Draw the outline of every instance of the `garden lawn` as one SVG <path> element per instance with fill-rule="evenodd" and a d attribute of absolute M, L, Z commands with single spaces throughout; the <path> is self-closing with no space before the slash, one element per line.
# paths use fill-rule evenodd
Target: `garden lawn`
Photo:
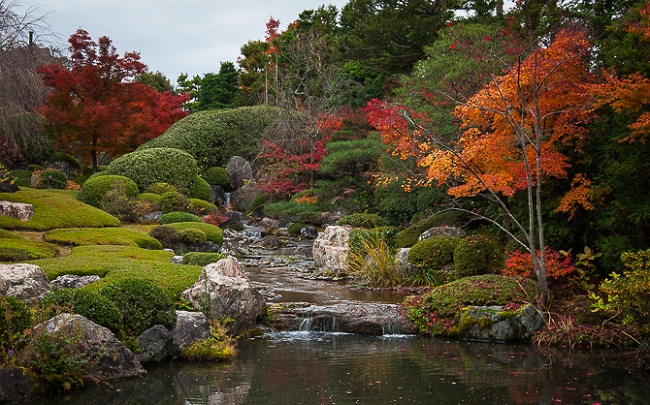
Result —
<path fill-rule="evenodd" d="M 96 291 L 102 287 L 128 278 L 145 279 L 152 281 L 167 291 L 176 299 L 180 297 L 181 292 L 190 287 L 198 280 L 202 267 L 189 265 L 176 264 L 171 262 L 172 252 L 160 250 L 148 250 L 135 247 L 106 245 L 108 246 L 81 246 L 73 248 L 69 256 L 62 258 L 43 259 L 29 261 L 43 269 L 50 280 L 64 274 L 85 275 L 98 275 L 102 279 L 84 288 Z"/>
<path fill-rule="evenodd" d="M 17 193 L 0 193 L 0 200 L 22 203 L 34 204 L 34 216 L 28 221 L 23 222 L 18 219 L 6 216 L 0 216 L 0 228 L 42 231 L 58 228 L 114 227 L 120 226 L 120 221 L 106 212 L 83 203 L 69 196 L 73 193 L 66 193 L 26 188 L 22 188 Z"/>
<path fill-rule="evenodd" d="M 44 240 L 51 243 L 79 246 L 86 245 L 120 245 L 159 250 L 162 249 L 162 244 L 154 238 L 146 234 L 133 229 L 123 228 L 73 228 L 69 229 L 56 229 L 48 231 L 44 235 Z"/>

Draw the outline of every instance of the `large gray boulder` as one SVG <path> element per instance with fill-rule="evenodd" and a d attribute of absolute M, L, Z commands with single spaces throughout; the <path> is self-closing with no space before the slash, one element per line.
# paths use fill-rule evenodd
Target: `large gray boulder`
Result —
<path fill-rule="evenodd" d="M 248 182 L 253 179 L 253 172 L 250 163 L 245 159 L 241 157 L 237 156 L 233 156 L 226 165 L 226 169 L 230 175 L 232 189 L 236 190 L 244 186 Z"/>
<path fill-rule="evenodd" d="M 23 403 L 28 399 L 35 384 L 33 380 L 25 374 L 23 368 L 17 367 L 12 367 L 10 368 L 0 368 L 0 404 L 9 403 Z"/>
<path fill-rule="evenodd" d="M 208 264 L 204 267 L 198 281 L 191 287 L 183 292 L 182 296 L 190 302 L 194 307 L 203 311 L 208 311 L 212 319 L 230 318 L 234 320 L 231 330 L 236 334 L 255 327 L 257 319 L 261 312 L 264 303 L 260 294 L 253 290 L 245 273 L 236 258 L 230 256 L 215 263 Z"/>
<path fill-rule="evenodd" d="M 171 330 L 173 341 L 176 347 L 182 350 L 194 342 L 210 337 L 210 325 L 206 316 L 201 312 L 177 311 L 177 319 L 175 328 Z"/>
<path fill-rule="evenodd" d="M 260 195 L 265 194 L 262 190 L 258 188 L 252 183 L 246 183 L 232 192 L 231 201 L 232 208 L 235 210 L 244 212 L 252 210 L 254 207 L 254 202 L 256 198 Z"/>
<path fill-rule="evenodd" d="M 514 341 L 523 341 L 528 340 L 532 337 L 533 333 L 541 327 L 543 323 L 543 318 L 537 309 L 530 304 L 517 310 L 504 310 L 502 306 L 480 307 L 471 307 L 463 309 L 460 313 L 458 318 L 459 332 L 459 337 L 467 339 L 472 339 L 503 342 Z"/>
<path fill-rule="evenodd" d="M 36 326 L 34 330 L 35 335 L 48 334 L 57 339 L 66 338 L 71 340 L 71 349 L 76 353 L 84 354 L 83 358 L 87 361 L 84 375 L 88 381 L 97 382 L 95 381 L 107 382 L 145 375 L 146 372 L 136 357 L 136 355 L 120 342 L 110 330 L 91 321 L 84 317 L 67 313 L 63 313 L 41 324 Z"/>
<path fill-rule="evenodd" d="M 0 264 L 0 295 L 12 296 L 27 304 L 31 304 L 37 301 L 50 291 L 50 282 L 43 270 L 39 266 L 31 264 Z"/>
<path fill-rule="evenodd" d="M 318 237 L 314 241 L 312 251 L 313 258 L 316 265 L 321 267 L 325 270 L 331 271 L 338 273 L 347 272 L 348 268 L 348 255 L 350 250 L 349 243 L 349 228 L 341 226 L 328 226 L 324 231 L 319 233 Z"/>
<path fill-rule="evenodd" d="M 100 277 L 96 275 L 90 275 L 84 276 L 72 275 L 68 274 L 59 276 L 51 282 L 51 286 L 52 290 L 55 290 L 67 288 L 69 289 L 74 288 L 80 288 L 100 280 Z"/>
<path fill-rule="evenodd" d="M 174 339 L 172 333 L 168 329 L 161 325 L 154 325 L 154 326 L 144 331 L 137 339 L 138 346 L 140 351 L 137 355 L 138 359 L 141 363 L 154 362 L 159 362 L 174 355 L 178 348 L 174 343 Z"/>
<path fill-rule="evenodd" d="M 34 213 L 34 207 L 32 204 L 11 202 L 7 201 L 0 201 L 0 215 L 8 216 L 20 219 L 22 221 L 26 221 L 30 220 Z"/>

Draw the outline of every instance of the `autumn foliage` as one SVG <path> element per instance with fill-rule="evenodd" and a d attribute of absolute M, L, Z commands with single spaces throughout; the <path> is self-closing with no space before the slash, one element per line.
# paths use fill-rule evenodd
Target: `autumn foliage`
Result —
<path fill-rule="evenodd" d="M 135 76 L 144 72 L 146 67 L 140 60 L 139 53 L 129 52 L 119 57 L 109 37 L 101 37 L 97 42 L 93 41 L 86 31 L 80 29 L 69 38 L 71 67 L 54 64 L 40 67 L 39 71 L 46 85 L 53 89 L 46 103 L 41 109 L 41 114 L 47 118 L 49 128 L 54 135 L 59 146 L 72 152 L 89 155 L 93 168 L 97 169 L 97 155 L 101 152 L 116 156 L 132 151 L 141 144 L 160 135 L 177 120 L 188 114 L 180 108 L 188 97 L 167 92 L 161 93 L 154 88 L 135 81 Z"/>

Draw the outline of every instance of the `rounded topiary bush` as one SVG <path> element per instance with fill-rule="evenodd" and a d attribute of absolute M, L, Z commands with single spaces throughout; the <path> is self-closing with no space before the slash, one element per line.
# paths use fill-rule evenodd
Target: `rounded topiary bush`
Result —
<path fill-rule="evenodd" d="M 388 224 L 388 221 L 384 218 L 376 214 L 359 213 L 345 216 L 341 218 L 337 221 L 338 225 L 349 225 L 354 227 L 365 228 L 375 228 L 389 225 Z"/>
<path fill-rule="evenodd" d="M 180 222 L 178 223 L 172 223 L 164 226 L 175 228 L 178 232 L 179 231 L 190 228 L 198 229 L 204 232 L 207 236 L 207 240 L 213 243 L 218 244 L 223 243 L 223 230 L 217 226 L 203 222 Z"/>
<path fill-rule="evenodd" d="M 477 275 L 492 273 L 498 270 L 502 267 L 504 258 L 504 249 L 495 237 L 481 234 L 467 236 L 460 241 L 454 248 L 453 257 L 455 268 L 459 275 L 463 277 Z"/>
<path fill-rule="evenodd" d="M 193 186 L 188 195 L 192 198 L 195 198 L 207 201 L 210 201 L 211 199 L 212 192 L 210 184 L 203 178 L 199 176 L 197 176 Z"/>
<path fill-rule="evenodd" d="M 10 296 L 0 296 L 0 350 L 5 348 L 14 347 L 19 342 L 24 331 L 32 326 L 32 312 L 22 301 Z"/>
<path fill-rule="evenodd" d="M 79 198 L 82 202 L 96 207 L 100 207 L 103 197 L 109 192 L 114 189 L 120 188 L 124 189 L 126 197 L 135 198 L 138 194 L 138 188 L 135 182 L 128 177 L 116 175 L 103 175 L 94 175 L 84 182 Z"/>
<path fill-rule="evenodd" d="M 150 230 L 149 235 L 159 241 L 164 248 L 172 249 L 176 247 L 180 244 L 180 238 L 179 231 L 169 226 L 162 225 L 154 227 Z"/>
<path fill-rule="evenodd" d="M 108 328 L 115 333 L 119 332 L 123 325 L 123 321 L 122 314 L 114 303 L 107 298 L 93 291 L 81 289 L 66 289 L 68 288 L 54 291 L 46 295 L 43 299 L 41 303 L 55 312 L 71 312 L 85 317 L 100 325 Z"/>
<path fill-rule="evenodd" d="M 205 243 L 208 239 L 206 233 L 199 229 L 191 228 L 188 228 L 179 230 L 180 241 L 185 244 L 189 245 L 193 245 Z"/>
<path fill-rule="evenodd" d="M 39 188 L 60 189 L 65 189 L 67 185 L 67 178 L 65 174 L 61 171 L 56 169 L 47 169 L 40 172 L 38 180 L 35 185 Z"/>
<path fill-rule="evenodd" d="M 161 202 L 162 198 L 160 195 L 148 192 L 147 192 L 139 194 L 136 198 L 140 201 L 143 201 L 148 203 L 151 205 L 151 209 L 154 211 L 158 210 Z"/>
<path fill-rule="evenodd" d="M 176 314 L 173 300 L 170 295 L 151 281 L 142 279 L 124 279 L 114 284 L 108 285 L 99 290 L 99 294 L 107 298 L 115 304 L 123 316 L 124 331 L 127 336 L 136 337 L 149 328 L 158 324 L 162 325 L 170 329 L 174 327 L 176 322 Z"/>
<path fill-rule="evenodd" d="M 184 192 L 191 190 L 197 176 L 198 169 L 196 161 L 189 153 L 175 148 L 151 148 L 139 150 L 124 155 L 111 162 L 105 172 L 109 174 L 123 175 L 132 179 L 138 186 L 143 191 L 153 184 L 159 182 L 166 182 L 176 187 L 179 191 Z"/>
<path fill-rule="evenodd" d="M 168 183 L 162 182 L 156 182 L 148 187 L 146 190 L 147 193 L 151 193 L 156 194 L 161 196 L 166 193 L 169 192 L 178 192 L 178 189 L 174 186 Z"/>
<path fill-rule="evenodd" d="M 416 244 L 408 251 L 408 261 L 413 264 L 417 265 L 422 271 L 434 271 L 443 269 L 447 265 L 453 262 L 454 256 L 454 249 L 461 239 L 449 236 L 438 236 L 422 240 Z"/>
<path fill-rule="evenodd" d="M 227 257 L 228 256 L 222 253 L 206 252 L 188 252 L 183 255 L 183 264 L 192 265 L 205 266 L 211 263 L 219 262 L 218 261 Z"/>
<path fill-rule="evenodd" d="M 231 184 L 230 174 L 224 167 L 214 166 L 207 169 L 201 176 L 211 185 L 222 187 L 226 191 L 230 190 Z"/>
<path fill-rule="evenodd" d="M 186 212 L 190 203 L 189 199 L 184 195 L 178 192 L 173 191 L 165 193 L 161 196 L 161 200 L 159 205 L 159 209 L 165 213 L 176 211 L 181 211 Z"/>
<path fill-rule="evenodd" d="M 196 215 L 203 215 L 215 212 L 217 210 L 217 206 L 214 204 L 205 200 L 196 198 L 189 198 L 190 204 L 188 210 Z"/>
<path fill-rule="evenodd" d="M 197 216 L 193 214 L 186 212 L 173 211 L 162 215 L 159 220 L 159 224 L 164 225 L 172 223 L 183 222 L 203 222 L 203 220 Z"/>

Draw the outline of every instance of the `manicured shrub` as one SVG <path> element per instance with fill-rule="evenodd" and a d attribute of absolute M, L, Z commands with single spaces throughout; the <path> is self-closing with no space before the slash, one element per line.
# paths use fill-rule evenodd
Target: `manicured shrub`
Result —
<path fill-rule="evenodd" d="M 25 239 L 18 237 L 4 238 L 0 236 L 0 262 L 19 262 L 21 261 L 55 257 L 59 251 L 59 248 L 55 245 L 49 243 Z"/>
<path fill-rule="evenodd" d="M 338 225 L 349 225 L 354 227 L 365 228 L 375 228 L 388 225 L 388 221 L 382 217 L 376 214 L 359 213 L 357 214 L 348 215 L 343 217 L 337 221 Z"/>
<path fill-rule="evenodd" d="M 100 208 L 124 222 L 136 222 L 145 214 L 152 211 L 152 205 L 146 202 L 129 196 L 127 190 L 119 183 L 116 187 L 109 191 L 103 196 L 100 204 Z"/>
<path fill-rule="evenodd" d="M 193 214 L 186 212 L 172 211 L 174 212 L 169 212 L 162 215 L 159 220 L 159 224 L 164 225 L 172 223 L 181 222 L 203 222 L 203 220 L 197 216 Z"/>
<path fill-rule="evenodd" d="M 204 171 L 202 177 L 211 185 L 222 187 L 226 191 L 230 190 L 231 184 L 230 173 L 223 167 L 213 166 Z"/>
<path fill-rule="evenodd" d="M 488 235 L 477 234 L 468 236 L 462 239 L 456 245 L 453 252 L 453 259 L 455 268 L 459 275 L 463 277 L 491 273 L 501 269 L 503 265 L 503 248 L 496 238 Z"/>
<path fill-rule="evenodd" d="M 200 176 L 196 176 L 194 184 L 188 194 L 192 198 L 201 199 L 206 201 L 210 201 L 212 192 L 210 184 Z"/>
<path fill-rule="evenodd" d="M 222 229 L 216 226 L 209 224 L 201 222 L 183 222 L 179 223 L 172 223 L 164 226 L 168 226 L 174 228 L 180 232 L 181 230 L 189 228 L 193 228 L 198 229 L 204 232 L 207 236 L 207 240 L 213 243 L 217 244 L 221 244 L 223 241 L 223 233 Z"/>
<path fill-rule="evenodd" d="M 183 264 L 205 266 L 211 263 L 214 263 L 228 256 L 222 253 L 202 252 L 188 252 L 183 255 Z"/>
<path fill-rule="evenodd" d="M 82 289 L 62 289 L 53 291 L 46 295 L 41 302 L 42 306 L 47 307 L 55 307 L 50 309 L 56 312 L 71 312 L 85 317 L 100 325 L 108 328 L 115 333 L 119 332 L 123 325 L 123 319 L 121 313 L 115 304 L 107 298 L 93 291 Z"/>
<path fill-rule="evenodd" d="M 189 198 L 190 204 L 188 210 L 196 215 L 206 215 L 214 212 L 217 210 L 217 206 L 214 204 L 204 200 L 196 198 Z"/>
<path fill-rule="evenodd" d="M 162 199 L 160 195 L 148 192 L 147 192 L 139 194 L 136 198 L 137 200 L 147 202 L 150 206 L 152 211 L 156 211 L 159 210 L 160 203 Z"/>
<path fill-rule="evenodd" d="M 202 230 L 194 228 L 187 228 L 185 229 L 181 229 L 179 232 L 180 241 L 187 245 L 193 245 L 205 243 L 207 240 L 207 235 Z"/>
<path fill-rule="evenodd" d="M 177 247 L 180 243 L 180 238 L 179 231 L 169 226 L 162 225 L 154 227 L 150 230 L 149 235 L 157 240 L 161 243 L 164 248 L 173 249 Z"/>
<path fill-rule="evenodd" d="M 262 134 L 267 126 L 277 121 L 281 117 L 278 109 L 266 107 L 243 107 L 235 109 L 223 109 L 199 111 L 179 120 L 160 136 L 149 141 L 140 147 L 137 152 L 152 148 L 177 148 L 185 151 L 194 157 L 200 167 L 207 168 L 214 166 L 225 166 L 232 156 L 241 156 L 247 159 L 254 158 L 259 149 Z"/>
<path fill-rule="evenodd" d="M 36 188 L 57 189 L 65 189 L 67 184 L 67 178 L 65 174 L 61 171 L 56 169 L 47 169 L 40 172 L 37 181 L 35 185 Z"/>
<path fill-rule="evenodd" d="M 175 211 L 179 211 L 186 212 L 190 203 L 189 199 L 184 195 L 178 192 L 172 192 L 174 191 L 165 193 L 161 196 L 161 200 L 159 206 L 160 210 L 166 213 Z"/>
<path fill-rule="evenodd" d="M 138 195 L 138 188 L 134 181 L 127 177 L 115 175 L 93 175 L 82 185 L 82 189 L 79 198 L 82 202 L 99 208 L 103 197 L 110 191 L 117 188 L 122 188 L 125 193 L 125 197 L 134 198 Z"/>
<path fill-rule="evenodd" d="M 172 298 L 166 292 L 151 281 L 142 279 L 125 279 L 99 289 L 99 294 L 111 300 L 118 308 L 122 314 L 125 334 L 127 336 L 136 337 L 149 328 L 157 324 L 162 325 L 170 329 L 174 327 L 176 322 L 176 314 Z"/>
<path fill-rule="evenodd" d="M 139 150 L 121 156 L 110 163 L 105 172 L 108 174 L 121 175 L 131 178 L 142 191 L 146 190 L 153 184 L 159 182 L 165 182 L 175 186 L 181 193 L 191 190 L 198 172 L 196 161 L 191 155 L 184 151 L 172 148 L 152 148 Z"/>
<path fill-rule="evenodd" d="M 435 287 L 423 296 L 407 299 L 404 304 L 408 316 L 416 325 L 421 333 L 435 335 L 454 335 L 457 331 L 455 321 L 457 316 L 465 306 L 486 306 L 514 304 L 524 304 L 533 301 L 539 292 L 538 285 L 534 280 L 524 278 L 510 277 L 490 274 L 464 278 L 447 284 Z"/>
<path fill-rule="evenodd" d="M 156 194 L 161 196 L 166 193 L 169 192 L 178 192 L 178 189 L 174 186 L 168 183 L 162 182 L 156 182 L 148 187 L 146 190 L 147 193 L 151 193 Z"/>
<path fill-rule="evenodd" d="M 417 243 L 409 250 L 408 257 L 408 261 L 413 264 L 417 265 L 420 270 L 424 272 L 431 272 L 441 270 L 446 266 L 452 263 L 454 258 L 454 249 L 461 239 L 449 236 L 438 236 L 425 239 Z"/>
<path fill-rule="evenodd" d="M 2 358 L 2 352 L 9 348 L 17 348 L 22 342 L 22 335 L 24 331 L 32 326 L 32 312 L 22 301 L 10 296 L 0 296 L 0 361 Z"/>
<path fill-rule="evenodd" d="M 0 228 L 7 229 L 17 229 L 41 231 L 56 228 L 97 227 L 120 226 L 118 219 L 99 209 L 83 203 L 68 195 L 76 193 L 63 190 L 50 191 L 46 190 L 26 189 L 13 193 L 0 193 L 0 199 L 15 202 L 34 204 L 34 215 L 29 221 L 25 221 L 7 216 L 0 216 Z"/>
<path fill-rule="evenodd" d="M 162 245 L 154 238 L 144 233 L 132 229 L 124 228 L 67 228 L 65 229 L 56 229 L 46 232 L 43 237 L 48 242 L 61 244 L 78 246 L 87 245 L 119 245 L 137 247 L 158 250 L 162 249 Z"/>

